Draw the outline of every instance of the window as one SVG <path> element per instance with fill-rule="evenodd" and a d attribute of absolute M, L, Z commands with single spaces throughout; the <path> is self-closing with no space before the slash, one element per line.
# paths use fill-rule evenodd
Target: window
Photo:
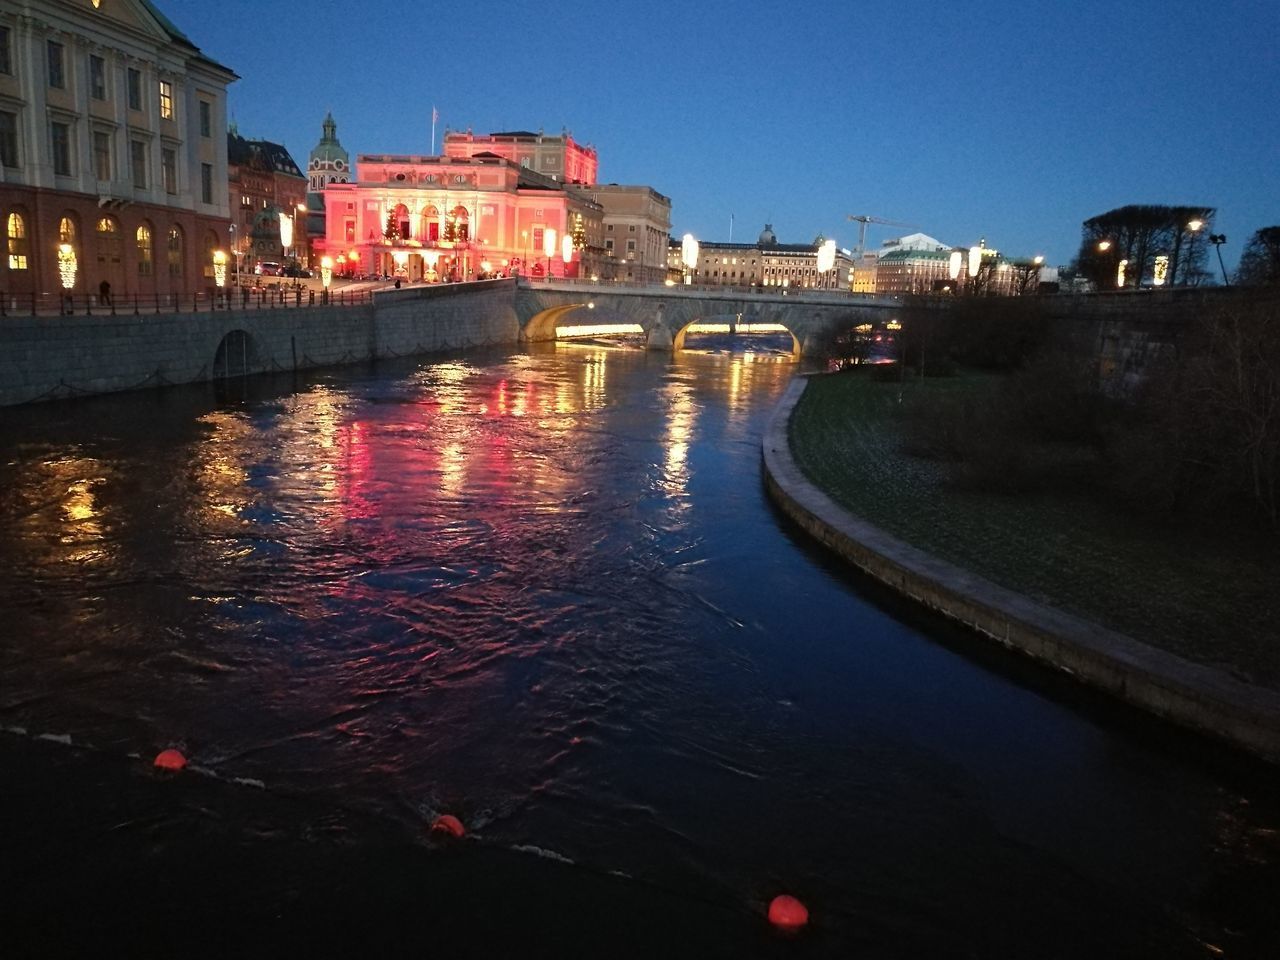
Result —
<path fill-rule="evenodd" d="M 133 186 L 138 189 L 147 189 L 147 165 L 146 161 L 147 145 L 143 141 L 134 140 L 130 142 L 130 157 Z"/>
<path fill-rule="evenodd" d="M 354 243 L 356 238 L 356 228 L 355 221 L 351 219 L 346 219 L 344 226 L 344 234 L 345 242 L 350 243 Z M 438 233 L 438 222 L 435 226 Z M 429 239 L 437 239 L 433 237 Z"/>
<path fill-rule="evenodd" d="M 627 253 L 634 253 L 636 248 L 636 241 L 632 239 L 627 239 Z"/>
<path fill-rule="evenodd" d="M 27 235 L 25 221 L 21 214 L 11 213 L 7 219 L 7 239 L 8 265 L 10 270 L 26 270 L 28 266 L 27 253 Z"/>
<path fill-rule="evenodd" d="M 17 118 L 15 113 L 0 110 L 0 166 L 9 167 L 18 167 L 17 133 Z"/>
<path fill-rule="evenodd" d="M 62 44 L 54 41 L 47 41 L 48 84 L 51 87 L 61 89 L 65 87 L 64 61 L 64 48 Z"/>
<path fill-rule="evenodd" d="M 211 164 L 205 163 L 201 163 L 201 201 L 210 205 L 213 201 L 213 169 Z"/>
<path fill-rule="evenodd" d="M 183 275 L 183 237 L 181 228 L 176 225 L 169 230 L 167 246 L 168 260 L 168 269 L 170 277 L 177 278 Z"/>
<path fill-rule="evenodd" d="M 59 230 L 59 243 L 75 244 L 76 231 L 74 222 L 68 217 L 64 217 L 60 219 Z"/>
<path fill-rule="evenodd" d="M 607 232 L 613 232 L 614 230 L 614 224 L 610 223 L 611 224 L 608 224 L 606 228 Z"/>
<path fill-rule="evenodd" d="M 634 233 L 636 232 L 636 226 L 633 224 L 628 227 L 629 232 Z"/>
<path fill-rule="evenodd" d="M 115 220 L 110 217 L 104 217 L 99 219 L 96 226 L 97 242 L 97 258 L 99 263 L 120 262 L 120 244 L 119 229 Z"/>
<path fill-rule="evenodd" d="M 173 88 L 171 82 L 163 80 L 159 82 L 159 99 L 160 115 L 162 119 L 169 120 L 174 120 Z"/>
<path fill-rule="evenodd" d="M 7 74 L 12 74 L 12 64 L 10 48 L 10 28 L 7 26 L 0 26 L 0 73 Z"/>
<path fill-rule="evenodd" d="M 614 242 L 612 238 L 607 238 L 605 242 L 605 249 L 612 254 Z"/>
<path fill-rule="evenodd" d="M 199 103 L 199 114 L 200 136 L 207 138 L 212 137 L 211 104 L 207 101 L 201 100 Z"/>
<path fill-rule="evenodd" d="M 170 195 L 175 195 L 178 191 L 177 184 L 176 153 L 173 148 L 163 147 L 162 152 L 162 176 L 165 192 Z"/>
<path fill-rule="evenodd" d="M 102 57 L 95 55 L 90 55 L 89 62 L 90 95 L 93 99 L 101 101 L 106 99 L 105 61 Z"/>
<path fill-rule="evenodd" d="M 138 276 L 151 276 L 153 271 L 152 250 L 152 235 L 150 227 L 146 224 L 142 224 L 137 228 L 136 237 L 136 242 L 138 258 Z"/>
<path fill-rule="evenodd" d="M 70 159 L 71 155 L 70 142 L 70 128 L 68 124 L 60 122 L 52 122 L 50 126 L 53 165 L 55 174 L 62 176 L 71 176 L 71 171 Z"/>
<path fill-rule="evenodd" d="M 103 131 L 94 131 L 92 135 L 95 173 L 97 180 L 105 182 L 112 180 L 111 167 L 111 134 Z"/>
<path fill-rule="evenodd" d="M 142 110 L 142 93 L 141 74 L 139 70 L 134 68 L 127 68 L 127 101 L 129 110 Z"/>

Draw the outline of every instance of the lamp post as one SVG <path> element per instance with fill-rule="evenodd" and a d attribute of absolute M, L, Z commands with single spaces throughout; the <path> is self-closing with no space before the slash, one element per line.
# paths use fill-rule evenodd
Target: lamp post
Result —
<path fill-rule="evenodd" d="M 1221 247 L 1227 240 L 1226 236 L 1222 234 L 1210 234 L 1208 238 L 1209 242 L 1215 246 L 1221 269 L 1225 286 L 1230 286 L 1230 282 L 1227 276 L 1221 253 Z"/>
<path fill-rule="evenodd" d="M 321 277 L 323 294 L 323 300 L 327 305 L 329 298 L 329 290 L 332 279 L 334 263 L 333 259 L 326 254 L 321 260 Z M 343 259 L 340 255 L 339 260 Z"/>
<path fill-rule="evenodd" d="M 65 314 L 67 310 L 67 304 L 71 298 L 76 278 L 78 265 L 77 258 L 74 248 L 70 243 L 65 242 L 58 244 L 57 255 L 60 282 L 63 289 L 63 294 L 59 312 Z"/>
<path fill-rule="evenodd" d="M 833 269 L 835 262 L 835 239 L 827 239 L 818 249 L 816 257 L 816 269 L 819 275 L 819 288 L 825 287 L 826 274 Z"/>
<path fill-rule="evenodd" d="M 225 293 L 227 274 L 227 252 L 217 248 L 213 253 L 213 265 L 216 293 L 213 306 L 216 310 L 218 300 L 223 298 Z"/>
<path fill-rule="evenodd" d="M 698 242 L 691 233 L 687 233 L 682 237 L 681 252 L 681 261 L 685 268 L 685 283 L 691 285 L 698 260 L 699 252 L 699 246 Z"/>
<path fill-rule="evenodd" d="M 304 201 L 296 204 L 297 214 L 295 219 L 300 222 L 295 222 L 294 235 L 294 258 L 299 261 L 299 265 L 309 267 L 309 246 L 307 236 L 307 216 L 308 208 Z M 307 254 L 306 263 L 302 263 L 304 258 L 299 256 L 298 249 L 299 242 L 301 243 L 302 251 Z"/>
<path fill-rule="evenodd" d="M 563 235 L 561 242 L 561 254 L 564 267 L 563 272 L 566 279 L 569 274 L 569 266 L 572 260 L 574 247 L 574 241 L 572 236 L 568 233 Z"/>
<path fill-rule="evenodd" d="M 547 227 L 544 232 L 544 253 L 547 259 L 546 278 L 549 282 L 551 278 L 551 260 L 556 250 L 556 243 L 557 231 L 553 228 Z"/>

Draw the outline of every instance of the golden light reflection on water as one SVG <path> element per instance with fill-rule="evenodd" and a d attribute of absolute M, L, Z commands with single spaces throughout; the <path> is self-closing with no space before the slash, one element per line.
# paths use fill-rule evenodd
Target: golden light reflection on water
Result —
<path fill-rule="evenodd" d="M 666 387 L 665 396 L 667 407 L 665 436 L 664 481 L 671 488 L 683 488 L 688 480 L 687 464 L 689 447 L 692 440 L 698 413 L 698 406 L 693 389 L 688 383 L 672 382 Z"/>

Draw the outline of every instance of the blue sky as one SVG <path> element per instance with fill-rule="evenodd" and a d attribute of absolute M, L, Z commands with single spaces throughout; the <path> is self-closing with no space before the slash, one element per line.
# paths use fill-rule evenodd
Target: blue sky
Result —
<path fill-rule="evenodd" d="M 1050 263 L 1066 263 L 1077 250 L 1082 220 L 1127 202 L 1215 205 L 1229 267 L 1254 229 L 1280 223 L 1280 4 L 1276 0 L 940 2 L 654 2 L 440 5 L 372 0 L 345 3 L 224 0 L 211 18 L 209 0 L 154 0 L 201 49 L 241 75 L 229 92 L 231 111 L 242 135 L 282 142 L 303 165 L 329 109 L 350 153 L 428 153 L 432 105 L 451 129 L 568 131 L 599 149 L 601 181 L 648 184 L 672 198 L 673 233 L 725 241 L 733 216 L 735 241 L 754 237 L 768 219 L 783 242 L 807 242 L 820 232 L 851 248 L 858 235 L 847 214 L 865 214 L 910 224 L 950 244 L 967 245 L 979 239 L 1011 255 L 1045 254 Z M 911 229 L 871 226 L 868 246 Z"/>

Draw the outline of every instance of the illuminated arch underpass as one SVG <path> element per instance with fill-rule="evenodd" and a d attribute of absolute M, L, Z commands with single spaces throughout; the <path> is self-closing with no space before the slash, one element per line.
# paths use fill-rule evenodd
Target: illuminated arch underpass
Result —
<path fill-rule="evenodd" d="M 528 341 L 558 340 L 626 335 L 633 336 L 646 336 L 646 331 L 640 323 L 612 314 L 608 311 L 597 311 L 593 301 L 550 308 L 533 317 L 525 327 L 523 333 L 524 339 Z"/>
<path fill-rule="evenodd" d="M 677 351 L 686 349 L 686 339 L 689 335 L 710 334 L 729 334 L 752 335 L 786 334 L 790 337 L 793 356 L 798 358 L 801 354 L 801 344 L 795 334 L 785 325 L 774 321 L 745 319 L 739 314 L 731 318 L 698 318 L 688 323 L 677 332 L 673 339 L 673 349 Z"/>

